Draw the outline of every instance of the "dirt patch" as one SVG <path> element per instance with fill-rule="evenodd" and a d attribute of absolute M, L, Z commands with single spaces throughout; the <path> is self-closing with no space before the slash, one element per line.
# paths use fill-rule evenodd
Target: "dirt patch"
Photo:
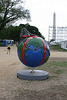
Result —
<path fill-rule="evenodd" d="M 67 58 L 65 57 L 51 57 L 50 56 L 49 61 L 66 61 L 67 63 Z"/>
<path fill-rule="evenodd" d="M 67 76 L 66 72 L 67 68 L 65 67 L 66 68 L 60 67 L 62 68 L 56 68 L 56 71 L 59 70 L 64 70 L 60 73 L 62 74 L 57 74 L 57 72 L 52 72 L 54 71 L 53 67 L 52 65 L 49 69 L 48 67 L 49 74 L 50 74 L 48 79 L 47 80 L 39 81 L 35 81 L 21 80 L 17 78 L 17 74 L 18 70 L 24 69 L 27 67 L 23 65 L 19 60 L 17 56 L 17 50 L 16 46 L 14 46 L 11 48 L 11 52 L 9 56 L 7 53 L 7 48 L 5 47 L 0 47 L 0 100 L 67 100 Z M 54 61 L 52 60 L 60 61 L 58 60 L 63 61 L 61 60 L 67 61 L 67 52 L 57 52 L 51 51 L 51 55 L 49 61 Z M 60 55 L 62 56 L 59 56 Z"/>

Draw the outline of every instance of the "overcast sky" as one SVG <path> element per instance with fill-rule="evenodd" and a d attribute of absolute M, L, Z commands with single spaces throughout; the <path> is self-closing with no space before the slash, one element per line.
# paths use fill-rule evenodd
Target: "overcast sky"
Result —
<path fill-rule="evenodd" d="M 56 26 L 67 26 L 67 0 L 25 0 L 26 2 L 25 3 L 25 7 L 29 9 L 30 11 L 31 16 L 31 20 L 32 20 L 29 24 L 37 27 L 42 34 L 42 36 L 43 34 L 46 39 L 47 41 L 48 39 L 48 29 L 49 25 L 52 26 L 53 24 L 53 14 L 55 11 L 56 15 Z M 22 21 L 21 21 L 22 23 L 24 22 Z"/>

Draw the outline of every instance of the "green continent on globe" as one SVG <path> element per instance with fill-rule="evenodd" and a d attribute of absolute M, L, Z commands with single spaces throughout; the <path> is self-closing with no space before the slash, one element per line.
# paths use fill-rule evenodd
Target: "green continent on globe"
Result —
<path fill-rule="evenodd" d="M 27 43 L 26 45 L 25 52 L 30 49 L 35 51 L 40 48 L 41 48 L 41 52 L 43 55 L 42 50 L 43 48 L 44 50 L 44 45 L 41 39 L 39 38 L 31 38 Z M 29 48 L 32 46 L 31 45 L 33 45 L 34 49 L 33 49 Z"/>

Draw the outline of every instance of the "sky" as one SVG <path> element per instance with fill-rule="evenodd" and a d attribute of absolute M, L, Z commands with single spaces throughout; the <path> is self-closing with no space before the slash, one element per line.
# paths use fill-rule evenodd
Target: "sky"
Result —
<path fill-rule="evenodd" d="M 48 27 L 53 25 L 53 14 L 55 11 L 56 15 L 56 26 L 65 26 L 63 27 L 67 26 L 67 0 L 23 0 L 25 1 L 24 4 L 25 8 L 28 9 L 29 9 L 31 17 L 31 22 L 26 22 L 22 20 L 22 21 L 19 22 L 23 24 L 26 23 L 28 23 L 33 26 L 36 26 L 44 37 L 45 37 L 46 40 L 48 40 Z"/>

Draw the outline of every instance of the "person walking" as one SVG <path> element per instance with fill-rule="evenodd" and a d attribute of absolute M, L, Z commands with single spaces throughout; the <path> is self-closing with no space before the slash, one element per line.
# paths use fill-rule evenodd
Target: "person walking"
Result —
<path fill-rule="evenodd" d="M 11 45 L 9 41 L 7 49 L 8 49 L 7 55 L 9 53 L 10 55 Z"/>

